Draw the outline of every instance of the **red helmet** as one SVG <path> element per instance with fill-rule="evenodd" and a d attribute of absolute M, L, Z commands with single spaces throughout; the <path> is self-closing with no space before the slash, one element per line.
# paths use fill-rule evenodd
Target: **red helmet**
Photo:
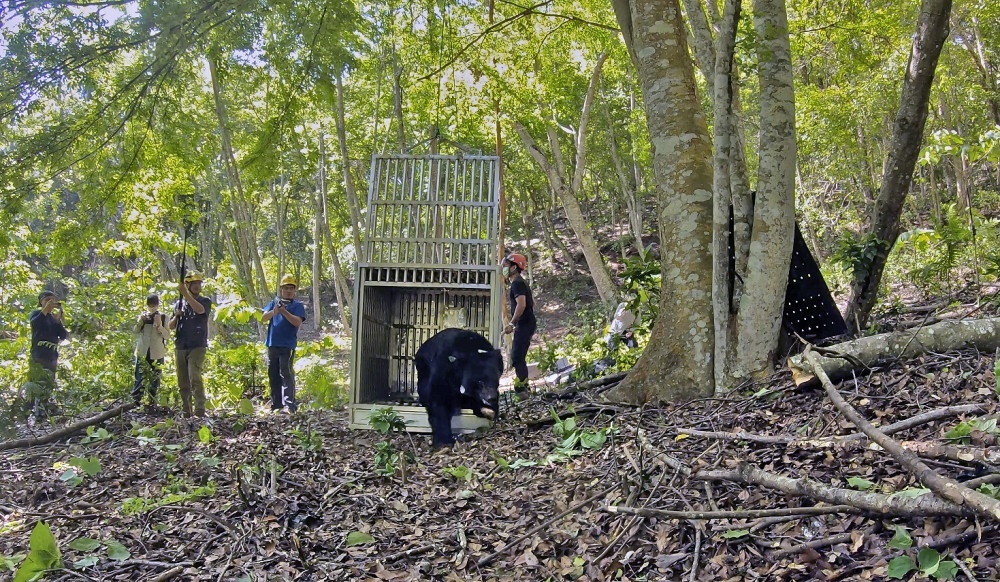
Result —
<path fill-rule="evenodd" d="M 527 266 L 527 260 L 525 256 L 517 253 L 513 253 L 505 257 L 504 261 L 509 262 L 518 266 L 521 271 L 525 271 Z"/>

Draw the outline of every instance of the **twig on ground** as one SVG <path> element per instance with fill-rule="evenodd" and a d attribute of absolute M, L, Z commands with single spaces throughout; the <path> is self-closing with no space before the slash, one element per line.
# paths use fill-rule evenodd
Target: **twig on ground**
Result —
<path fill-rule="evenodd" d="M 837 505 L 835 506 L 825 506 L 790 508 L 782 508 L 758 510 L 686 511 L 669 510 L 649 508 L 639 508 L 623 506 L 608 506 L 601 509 L 607 513 L 635 515 L 646 517 L 656 517 L 672 519 L 697 520 L 736 519 L 754 519 L 768 517 L 822 515 L 840 513 L 856 514 L 862 512 L 858 508 L 848 505 Z"/>
<path fill-rule="evenodd" d="M 184 568 L 183 566 L 177 566 L 175 567 L 163 572 L 154 578 L 151 579 L 150 582 L 164 582 L 173 578 L 183 572 Z"/>
<path fill-rule="evenodd" d="M 807 348 L 805 355 L 830 398 L 841 413 L 915 476 L 918 480 L 940 496 L 954 503 L 969 507 L 979 514 L 1000 520 L 1000 501 L 968 488 L 951 478 L 940 475 L 920 460 L 915 453 L 906 449 L 877 429 L 857 412 L 838 392 L 816 358 Z"/>
<path fill-rule="evenodd" d="M 405 557 L 410 557 L 428 552 L 440 546 L 440 544 L 435 543 L 431 543 L 420 546 L 392 554 L 388 556 L 384 559 L 387 564 Z"/>
<path fill-rule="evenodd" d="M 815 549 L 852 541 L 852 534 L 849 532 L 814 540 L 783 549 L 774 551 L 770 554 L 772 559 L 776 560 L 800 553 L 807 549 Z M 866 531 L 863 535 L 866 535 L 870 532 Z"/>
<path fill-rule="evenodd" d="M 686 476 L 691 475 L 691 468 L 681 461 L 664 453 L 657 451 L 648 440 L 645 431 L 639 429 L 637 432 L 637 439 L 643 449 L 653 457 L 653 459 L 677 471 Z"/>
<path fill-rule="evenodd" d="M 159 510 L 168 509 L 199 514 L 207 518 L 224 527 L 231 536 L 236 537 L 235 526 L 226 520 L 208 511 L 199 508 L 175 505 L 163 505 L 152 509 L 147 513 L 150 515 Z"/>
<path fill-rule="evenodd" d="M 693 560 L 691 570 L 689 577 L 689 582 L 695 582 L 699 565 L 702 537 L 701 528 L 694 524 L 695 532 L 695 545 L 693 553 Z"/>

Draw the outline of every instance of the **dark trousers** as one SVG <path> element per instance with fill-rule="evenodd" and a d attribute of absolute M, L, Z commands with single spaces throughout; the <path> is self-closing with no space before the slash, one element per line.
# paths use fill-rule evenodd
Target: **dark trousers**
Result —
<path fill-rule="evenodd" d="M 536 325 L 517 325 L 514 330 L 512 340 L 510 358 L 516 374 L 518 381 L 522 383 L 527 381 L 528 371 L 526 360 L 527 353 L 529 349 L 531 339 L 536 330 Z"/>
<path fill-rule="evenodd" d="M 156 404 L 157 400 L 157 393 L 160 385 L 162 369 L 164 364 L 164 358 L 154 360 L 149 357 L 148 351 L 144 358 L 135 358 L 135 371 L 134 369 L 135 381 L 131 393 L 132 398 L 136 404 L 140 404 L 144 391 L 148 392 L 150 404 Z"/>
<path fill-rule="evenodd" d="M 295 397 L 295 389 L 294 372 L 292 368 L 292 364 L 294 357 L 294 348 L 268 347 L 268 374 L 271 396 L 272 410 L 278 410 L 287 405 L 292 412 L 296 409 Z"/>

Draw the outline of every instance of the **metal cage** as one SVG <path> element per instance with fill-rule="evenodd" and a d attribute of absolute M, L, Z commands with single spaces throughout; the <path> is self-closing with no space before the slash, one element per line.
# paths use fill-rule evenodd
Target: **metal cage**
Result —
<path fill-rule="evenodd" d="M 496 156 L 374 155 L 370 172 L 364 257 L 358 264 L 352 341 L 350 427 L 367 428 L 371 411 L 390 405 L 406 419 L 409 431 L 430 432 L 426 414 L 418 402 L 414 357 L 421 344 L 440 330 L 451 326 L 477 331 L 499 347 L 501 285 L 497 255 L 499 224 L 499 160 Z M 456 431 L 472 431 L 488 422 L 466 411 L 452 419 Z"/>

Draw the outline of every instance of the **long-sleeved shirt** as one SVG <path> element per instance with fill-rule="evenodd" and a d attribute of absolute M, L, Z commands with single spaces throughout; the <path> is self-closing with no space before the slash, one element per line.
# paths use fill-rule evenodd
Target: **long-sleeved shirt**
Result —
<path fill-rule="evenodd" d="M 29 321 L 32 331 L 31 349 L 30 354 L 33 359 L 44 361 L 55 361 L 58 357 L 57 345 L 62 341 L 68 338 L 68 332 L 62 323 L 51 314 L 44 314 L 40 308 L 30 312 Z"/>

